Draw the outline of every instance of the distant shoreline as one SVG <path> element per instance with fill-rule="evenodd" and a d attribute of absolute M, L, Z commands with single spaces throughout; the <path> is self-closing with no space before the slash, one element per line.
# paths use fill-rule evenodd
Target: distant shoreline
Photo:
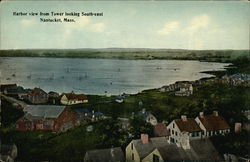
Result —
<path fill-rule="evenodd" d="M 249 50 L 186 50 L 176 49 L 178 50 L 170 49 L 123 49 L 116 48 L 112 49 L 67 49 L 63 50 L 53 49 L 49 49 L 19 50 L 0 50 L 0 57 L 34 57 L 65 58 L 90 58 L 97 59 L 95 58 L 108 59 L 116 59 L 139 60 L 194 60 L 212 62 L 230 62 L 235 59 L 239 57 L 249 57 Z"/>

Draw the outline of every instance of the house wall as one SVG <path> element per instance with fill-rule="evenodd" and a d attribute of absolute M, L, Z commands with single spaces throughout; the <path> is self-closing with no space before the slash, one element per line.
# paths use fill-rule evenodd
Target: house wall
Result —
<path fill-rule="evenodd" d="M 170 139 L 169 137 L 170 142 L 175 143 L 179 143 L 181 133 L 174 120 L 167 126 L 167 130 L 168 128 L 170 135 Z"/>
<path fill-rule="evenodd" d="M 176 143 L 177 146 L 181 146 L 182 141 L 184 140 L 183 132 L 181 132 L 174 120 L 167 126 L 168 131 L 169 129 L 170 135 L 169 142 Z M 202 134 L 201 132 L 197 132 L 197 136 L 193 137 L 192 135 L 193 134 L 189 132 L 188 135 L 190 140 L 202 139 L 201 138 L 203 137 L 201 136 Z"/>
<path fill-rule="evenodd" d="M 61 98 L 61 103 L 65 105 L 68 105 L 68 100 L 66 96 L 67 95 L 63 95 Z"/>
<path fill-rule="evenodd" d="M 141 161 L 138 153 L 135 147 L 134 147 L 133 140 L 126 148 L 126 162 L 140 162 Z M 134 160 L 132 160 L 132 153 L 134 156 Z M 133 147 L 131 146 L 132 144 L 133 146 Z"/>
<path fill-rule="evenodd" d="M 76 122 L 76 115 L 73 111 L 68 108 L 65 108 L 64 110 L 59 116 L 56 120 L 55 125 L 55 130 L 58 131 L 60 130 L 61 126 L 65 124 L 65 123 L 72 122 L 74 125 Z"/>
<path fill-rule="evenodd" d="M 70 105 L 84 103 L 88 103 L 88 100 L 67 100 L 69 99 L 65 96 L 67 95 L 63 95 L 61 99 L 61 103 L 65 105 Z"/>
<path fill-rule="evenodd" d="M 159 149 L 156 149 L 152 152 L 141 161 L 144 162 L 153 162 L 153 155 L 157 155 L 159 158 L 159 162 L 164 162 L 164 161 L 158 150 Z"/>
<path fill-rule="evenodd" d="M 21 131 L 27 131 L 35 129 L 34 128 L 33 123 L 30 121 L 28 121 L 24 119 L 19 119 L 16 124 L 16 130 Z"/>
<path fill-rule="evenodd" d="M 200 120 L 199 117 L 196 117 L 195 120 L 203 131 L 203 133 L 202 137 L 205 138 L 210 137 L 209 134 L 204 126 Z"/>
<path fill-rule="evenodd" d="M 36 104 L 47 103 L 48 101 L 48 97 L 47 93 L 41 92 L 38 93 L 34 95 L 28 95 L 28 99 L 31 103 Z"/>
<path fill-rule="evenodd" d="M 146 123 L 147 122 L 154 126 L 157 125 L 157 119 L 151 114 L 149 114 L 146 119 Z"/>

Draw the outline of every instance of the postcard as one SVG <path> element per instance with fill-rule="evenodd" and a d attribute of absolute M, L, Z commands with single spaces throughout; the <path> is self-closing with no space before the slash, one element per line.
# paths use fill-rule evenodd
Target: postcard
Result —
<path fill-rule="evenodd" d="M 183 161 L 249 161 L 250 111 L 250 55 L 249 51 L 250 7 L 248 1 L 1 1 L 0 6 L 0 95 L 1 99 L 0 138 L 0 161 L 73 161 L 96 162 L 148 162 Z"/>

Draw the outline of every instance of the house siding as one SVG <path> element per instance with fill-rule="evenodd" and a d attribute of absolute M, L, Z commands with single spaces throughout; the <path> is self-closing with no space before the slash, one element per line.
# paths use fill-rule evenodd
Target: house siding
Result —
<path fill-rule="evenodd" d="M 56 120 L 55 129 L 56 131 L 60 130 L 63 124 L 71 122 L 74 124 L 76 123 L 76 115 L 73 111 L 68 108 L 65 108 L 65 109 L 59 116 Z"/>
<path fill-rule="evenodd" d="M 153 156 L 156 155 L 159 157 L 159 162 L 164 162 L 163 158 L 162 157 L 157 149 L 156 149 L 152 152 L 141 161 L 144 162 L 153 162 Z"/>
<path fill-rule="evenodd" d="M 130 146 L 133 144 L 134 146 L 133 142 L 133 140 L 126 148 L 126 162 L 141 162 L 140 156 L 139 155 L 135 147 L 133 146 L 134 147 Z M 132 158 L 132 153 L 134 156 L 134 161 Z"/>

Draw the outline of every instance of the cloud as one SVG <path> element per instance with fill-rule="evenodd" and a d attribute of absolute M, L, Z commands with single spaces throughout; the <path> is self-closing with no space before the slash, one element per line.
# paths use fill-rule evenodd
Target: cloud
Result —
<path fill-rule="evenodd" d="M 173 22 L 166 23 L 164 27 L 158 31 L 159 34 L 166 35 L 174 31 L 176 31 L 179 27 L 179 22 L 177 21 L 171 21 Z"/>
<path fill-rule="evenodd" d="M 202 14 L 202 15 L 197 16 L 191 19 L 190 24 L 186 29 L 183 30 L 186 32 L 190 32 L 192 33 L 200 30 L 205 28 L 209 25 L 210 21 L 210 17 L 206 14 Z"/>
<path fill-rule="evenodd" d="M 29 19 L 22 19 L 20 23 L 23 25 L 30 25 L 34 24 L 34 21 Z"/>
<path fill-rule="evenodd" d="M 93 24 L 91 28 L 91 31 L 96 32 L 98 32 L 99 33 L 104 31 L 105 25 L 104 23 L 95 23 L 97 24 Z"/>

